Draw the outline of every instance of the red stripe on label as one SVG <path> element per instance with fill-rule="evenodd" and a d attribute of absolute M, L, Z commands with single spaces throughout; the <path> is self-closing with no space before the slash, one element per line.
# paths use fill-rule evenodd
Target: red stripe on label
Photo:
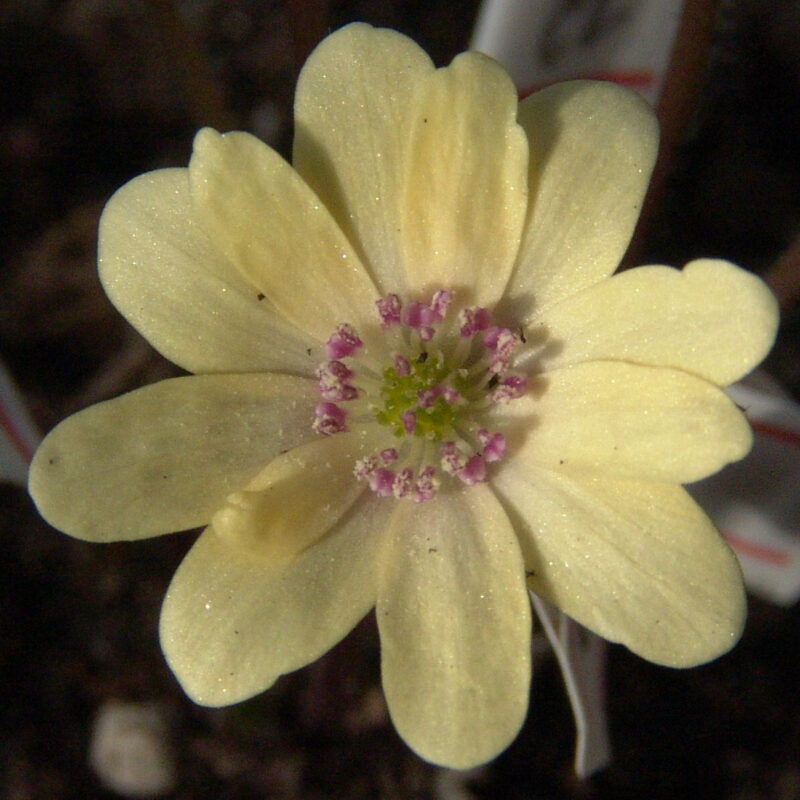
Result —
<path fill-rule="evenodd" d="M 641 70 L 620 70 L 618 71 L 599 71 L 586 74 L 576 75 L 571 79 L 607 81 L 633 89 L 641 91 L 653 87 L 656 81 L 656 75 L 653 71 Z M 568 79 L 563 77 L 558 79 L 530 85 L 519 91 L 519 98 L 523 99 L 536 91 Z"/>
<path fill-rule="evenodd" d="M 32 460 L 33 452 L 14 424 L 13 420 L 9 415 L 6 408 L 0 404 L 0 426 L 5 432 L 14 447 L 21 457 L 28 463 Z"/>
<path fill-rule="evenodd" d="M 789 445 L 800 447 L 800 433 L 795 431 L 782 428 L 766 422 L 755 420 L 749 420 L 751 427 L 755 433 L 768 437 Z"/>
<path fill-rule="evenodd" d="M 792 561 L 792 555 L 787 551 L 765 545 L 752 542 L 728 531 L 722 531 L 723 535 L 730 545 L 736 552 L 759 561 L 777 566 L 784 566 Z"/>
<path fill-rule="evenodd" d="M 644 70 L 620 70 L 618 71 L 602 71 L 596 72 L 588 76 L 589 79 L 594 80 L 608 81 L 632 88 L 640 90 L 651 87 L 655 81 L 655 72 Z"/>

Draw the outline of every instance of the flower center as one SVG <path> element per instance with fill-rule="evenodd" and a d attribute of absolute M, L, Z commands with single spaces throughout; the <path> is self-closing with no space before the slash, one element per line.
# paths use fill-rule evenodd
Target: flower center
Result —
<path fill-rule="evenodd" d="M 444 479 L 470 485 L 487 480 L 487 464 L 502 460 L 507 446 L 504 435 L 488 429 L 486 416 L 494 405 L 511 401 L 525 394 L 525 377 L 508 371 L 512 355 L 520 339 L 507 328 L 493 324 L 488 308 L 466 306 L 457 315 L 450 312 L 454 294 L 447 290 L 436 291 L 429 304 L 413 301 L 404 306 L 397 294 L 388 295 L 375 303 L 386 340 L 386 364 L 376 368 L 363 357 L 363 343 L 355 329 L 343 322 L 325 343 L 328 360 L 317 369 L 321 399 L 315 410 L 314 431 L 329 436 L 375 422 L 387 429 L 387 447 L 355 462 L 353 473 L 380 496 L 392 496 L 422 502 L 435 496 Z"/>
<path fill-rule="evenodd" d="M 465 370 L 450 371 L 441 352 L 432 357 L 430 351 L 424 350 L 411 361 L 401 355 L 395 356 L 395 365 L 383 370 L 383 385 L 379 393 L 384 402 L 382 408 L 375 413 L 376 421 L 391 428 L 398 437 L 407 434 L 439 441 L 453 430 L 466 405 L 464 393 L 468 386 Z"/>

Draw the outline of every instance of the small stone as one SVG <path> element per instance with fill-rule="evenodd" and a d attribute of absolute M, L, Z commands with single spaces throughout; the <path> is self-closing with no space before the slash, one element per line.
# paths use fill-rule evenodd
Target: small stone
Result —
<path fill-rule="evenodd" d="M 95 718 L 89 752 L 89 763 L 103 783 L 111 790 L 125 797 L 138 798 L 151 798 L 163 796 L 174 788 L 176 780 L 174 757 L 168 738 L 167 725 L 162 711 L 156 704 L 127 702 L 110 699 L 99 708 Z"/>

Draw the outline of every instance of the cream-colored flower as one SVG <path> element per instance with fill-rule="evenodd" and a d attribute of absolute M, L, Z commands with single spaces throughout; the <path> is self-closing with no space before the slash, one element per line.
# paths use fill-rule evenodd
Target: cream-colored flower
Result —
<path fill-rule="evenodd" d="M 172 581 L 161 618 L 162 648 L 187 693 L 200 704 L 224 705 L 248 698 L 327 651 L 375 607 L 381 639 L 383 684 L 393 721 L 408 744 L 429 761 L 465 768 L 492 758 L 512 740 L 526 715 L 530 677 L 530 588 L 591 629 L 657 663 L 685 667 L 716 657 L 736 642 L 745 606 L 737 562 L 706 517 L 680 487 L 744 456 L 751 443 L 747 422 L 719 388 L 741 377 L 763 358 L 776 332 L 776 304 L 760 280 L 723 261 L 695 260 L 682 271 L 651 265 L 612 276 L 631 236 L 655 157 L 657 133 L 652 113 L 638 97 L 611 84 L 578 82 L 547 88 L 519 104 L 508 76 L 488 57 L 468 52 L 440 71 L 414 43 L 399 34 L 355 24 L 332 35 L 312 54 L 298 81 L 293 168 L 251 135 L 199 132 L 189 168 L 161 170 L 134 179 L 111 198 L 100 224 L 100 272 L 108 294 L 120 310 L 165 356 L 195 375 L 164 381 L 88 409 L 63 422 L 42 444 L 31 470 L 30 489 L 44 517 L 71 535 L 92 541 L 131 540 L 207 525 Z"/>

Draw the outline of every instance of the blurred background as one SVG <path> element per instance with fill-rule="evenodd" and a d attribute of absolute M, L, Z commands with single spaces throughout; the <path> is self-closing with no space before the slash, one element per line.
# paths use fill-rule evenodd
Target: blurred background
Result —
<path fill-rule="evenodd" d="M 143 543 L 94 546 L 70 540 L 41 522 L 22 488 L 0 483 L 3 566 L 0 582 L 0 754 L 0 796 L 12 800 L 160 795 L 183 800 L 270 798 L 277 800 L 475 798 L 713 798 L 789 800 L 800 798 L 800 610 L 752 600 L 747 630 L 737 649 L 716 663 L 686 672 L 657 668 L 613 646 L 607 679 L 614 764 L 584 782 L 572 775 L 573 723 L 556 664 L 542 656 L 535 678 L 529 720 L 516 742 L 486 769 L 461 777 L 420 762 L 394 733 L 381 696 L 376 632 L 370 619 L 322 660 L 283 679 L 269 692 L 237 707 L 212 710 L 190 704 L 167 669 L 157 645 L 157 619 L 165 588 L 194 534 L 175 535 Z M 96 225 L 105 200 L 126 180 L 149 169 L 187 164 L 193 134 L 202 124 L 250 130 L 288 156 L 292 132 L 292 97 L 298 71 L 309 51 L 327 32 L 355 19 L 394 28 L 413 37 L 441 67 L 469 45 L 479 0 L 6 0 L 0 7 L 0 355 L 15 377 L 38 426 L 45 431 L 77 409 L 178 372 L 127 326 L 105 298 L 96 275 Z M 785 306 L 781 335 L 766 368 L 797 398 L 800 393 L 798 286 L 800 282 L 800 3 L 793 0 L 730 0 L 719 4 L 704 68 L 694 76 L 692 110 L 664 176 L 663 191 L 637 241 L 637 260 L 681 265 L 697 255 L 722 256 L 770 277 Z M 97 762 L 115 758 L 113 744 L 89 761 L 99 725 L 101 737 L 126 736 L 133 751 L 130 782 L 109 790 L 98 775 Z M 603 0 L 572 0 L 571 6 L 603 6 Z"/>

